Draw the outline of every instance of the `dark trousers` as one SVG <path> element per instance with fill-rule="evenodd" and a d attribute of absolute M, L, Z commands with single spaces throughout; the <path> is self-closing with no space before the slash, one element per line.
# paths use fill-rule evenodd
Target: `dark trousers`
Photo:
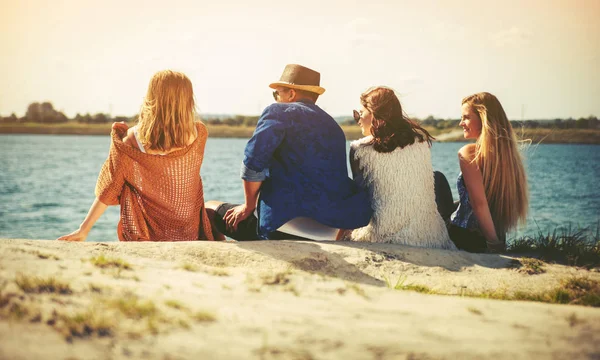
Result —
<path fill-rule="evenodd" d="M 252 214 L 246 219 L 239 223 L 236 231 L 228 231 L 225 224 L 224 217 L 228 210 L 239 205 L 228 203 L 222 203 L 215 211 L 215 216 L 214 220 L 217 230 L 228 237 L 239 241 L 260 240 L 258 233 L 258 220 L 254 214 Z M 275 231 L 268 234 L 268 240 L 310 240 L 300 237 L 283 233 L 278 231 Z"/>
<path fill-rule="evenodd" d="M 458 201 L 453 201 L 452 193 L 448 182 L 445 176 L 440 171 L 434 171 L 434 175 L 435 197 L 438 211 L 444 220 L 446 224 L 450 238 L 459 249 L 471 252 L 485 252 L 487 248 L 486 240 L 480 232 L 475 230 L 463 228 L 455 225 L 450 222 L 450 216 L 456 209 L 458 205 Z"/>

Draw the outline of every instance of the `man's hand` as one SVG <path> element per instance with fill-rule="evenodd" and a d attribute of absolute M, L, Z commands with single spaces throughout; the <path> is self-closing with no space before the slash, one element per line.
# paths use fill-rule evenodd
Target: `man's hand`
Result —
<path fill-rule="evenodd" d="M 255 208 L 250 208 L 243 204 L 230 209 L 225 213 L 224 220 L 226 225 L 226 229 L 230 232 L 235 232 L 237 229 L 239 223 L 249 217 L 253 212 Z"/>

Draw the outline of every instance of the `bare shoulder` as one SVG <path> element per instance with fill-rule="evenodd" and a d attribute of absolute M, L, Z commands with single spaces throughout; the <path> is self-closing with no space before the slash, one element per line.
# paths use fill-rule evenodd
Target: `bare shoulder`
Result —
<path fill-rule="evenodd" d="M 461 161 L 472 162 L 475 157 L 476 149 L 476 145 L 472 143 L 465 145 L 459 149 L 458 154 L 459 160 Z"/>
<path fill-rule="evenodd" d="M 128 129 L 126 134 L 124 138 L 122 139 L 124 143 L 134 148 L 139 149 L 138 146 L 137 141 L 136 141 L 134 132 L 133 127 Z"/>

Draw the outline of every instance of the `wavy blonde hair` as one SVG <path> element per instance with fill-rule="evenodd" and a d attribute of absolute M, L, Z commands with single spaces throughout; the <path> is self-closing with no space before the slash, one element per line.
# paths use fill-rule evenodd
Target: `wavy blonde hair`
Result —
<path fill-rule="evenodd" d="M 499 100 L 493 94 L 482 92 L 463 98 L 462 105 L 467 104 L 478 114 L 482 124 L 482 131 L 476 142 L 476 148 L 474 161 L 482 172 L 485 193 L 497 234 L 502 235 L 514 228 L 520 223 L 525 224 L 529 204 L 527 179 L 521 155 L 518 148 L 518 140 Z"/>
<path fill-rule="evenodd" d="M 191 81 L 182 73 L 169 70 L 156 72 L 150 81 L 145 99 L 141 108 L 138 123 L 138 130 L 141 143 L 150 150 L 168 151 L 173 148 L 184 147 L 195 134 L 194 122 L 195 114 L 195 103 Z"/>

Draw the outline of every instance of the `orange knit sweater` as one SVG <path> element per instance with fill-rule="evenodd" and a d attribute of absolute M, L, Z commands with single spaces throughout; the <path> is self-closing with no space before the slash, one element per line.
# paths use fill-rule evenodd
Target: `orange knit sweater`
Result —
<path fill-rule="evenodd" d="M 126 132 L 115 128 L 111 134 L 112 138 L 109 155 L 102 168 L 96 184 L 95 195 L 103 203 L 109 205 L 121 204 L 120 219 L 117 230 L 120 241 L 179 241 L 205 239 L 213 240 L 211 227 L 204 205 L 203 187 L 200 173 L 208 132 L 203 123 L 196 123 L 198 134 L 197 139 L 192 144 L 166 155 L 153 155 L 144 153 L 123 142 Z"/>

